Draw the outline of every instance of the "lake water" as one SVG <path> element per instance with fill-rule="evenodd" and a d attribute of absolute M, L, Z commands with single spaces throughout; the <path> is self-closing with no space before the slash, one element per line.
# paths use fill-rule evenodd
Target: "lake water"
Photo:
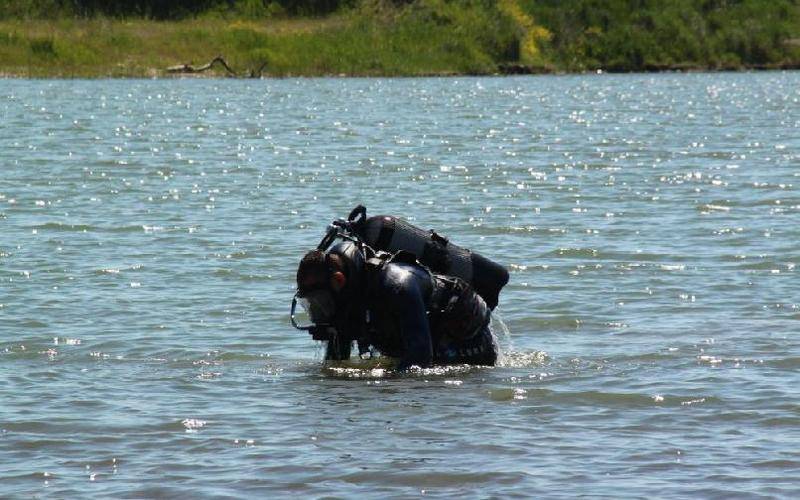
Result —
<path fill-rule="evenodd" d="M 543 76 L 510 78 L 46 81 L 0 80 L 0 497 L 376 497 L 757 497 L 794 497 L 800 489 L 800 170 L 800 72 L 778 73 Z M 396 214 L 508 266 L 512 279 L 502 294 L 495 326 L 503 351 L 500 367 L 436 369 L 403 376 L 368 367 L 323 369 L 319 346 L 287 321 L 297 262 L 334 217 L 343 217 L 359 202 L 372 214 Z"/>

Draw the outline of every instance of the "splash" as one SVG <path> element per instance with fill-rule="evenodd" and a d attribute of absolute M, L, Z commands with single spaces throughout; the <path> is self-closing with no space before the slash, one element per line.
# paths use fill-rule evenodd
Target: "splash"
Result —
<path fill-rule="evenodd" d="M 544 365 L 549 359 L 548 354 L 544 351 L 517 351 L 514 346 L 510 330 L 498 312 L 494 310 L 490 327 L 498 349 L 498 358 L 496 364 L 497 367 L 520 368 L 526 368 Z"/>
<path fill-rule="evenodd" d="M 381 356 L 377 356 L 366 359 L 362 359 L 335 361 L 326 361 L 323 365 L 322 369 L 323 373 L 334 378 L 355 379 L 380 379 L 397 373 L 395 370 L 397 363 L 396 359 Z"/>
<path fill-rule="evenodd" d="M 505 323 L 500 315 L 497 311 L 492 311 L 491 321 L 489 326 L 496 343 L 501 352 L 498 354 L 502 355 L 502 351 L 506 349 L 509 350 L 513 349 L 513 348 L 510 330 Z"/>
<path fill-rule="evenodd" d="M 522 352 L 518 351 L 506 351 L 498 360 L 497 366 L 507 368 L 528 368 L 546 365 L 550 359 L 547 353 L 543 351 Z"/>
<path fill-rule="evenodd" d="M 185 432 L 190 433 L 196 433 L 200 429 L 206 426 L 207 422 L 203 420 L 191 418 L 187 418 L 183 420 L 182 419 L 181 423 L 185 429 Z"/>
<path fill-rule="evenodd" d="M 378 356 L 371 359 L 338 361 L 334 362 L 329 361 L 324 364 L 322 370 L 328 377 L 347 379 L 365 379 L 370 380 L 394 378 L 421 377 L 454 377 L 490 368 L 485 366 L 463 364 L 451 365 L 440 365 L 423 368 L 417 367 L 412 367 L 406 371 L 400 372 L 396 370 L 398 359 L 382 356 Z"/>
<path fill-rule="evenodd" d="M 443 377 L 454 376 L 491 368 L 487 366 L 465 364 L 447 365 L 440 365 L 424 368 L 412 367 L 409 371 L 399 372 L 395 369 L 399 360 L 374 352 L 371 357 L 365 359 L 353 358 L 346 360 L 336 361 L 324 360 L 324 346 L 320 343 L 315 357 L 322 361 L 322 373 L 329 377 L 347 379 L 377 379 L 414 376 L 433 377 Z M 489 327 L 498 351 L 497 367 L 524 368 L 541 366 L 549 361 L 549 357 L 545 351 L 517 351 L 514 347 L 510 330 L 496 310 L 492 315 Z"/>

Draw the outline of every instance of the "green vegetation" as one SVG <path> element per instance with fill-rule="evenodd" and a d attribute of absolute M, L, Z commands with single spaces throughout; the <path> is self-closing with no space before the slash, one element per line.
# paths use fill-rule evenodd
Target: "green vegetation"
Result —
<path fill-rule="evenodd" d="M 800 8 L 796 0 L 522 0 L 523 8 L 554 35 L 544 49 L 545 57 L 554 62 L 559 69 L 574 71 L 597 69 L 625 71 L 693 68 L 738 69 L 745 67 L 797 67 L 800 60 L 798 45 L 800 33 Z"/>
<path fill-rule="evenodd" d="M 739 69 L 747 67 L 800 67 L 800 0 L 197 0 L 0 0 L 0 74 L 38 77 L 161 76 L 168 66 L 180 64 L 202 65 L 220 54 L 241 75 L 253 74 L 263 66 L 263 75 L 391 75 L 480 74 L 521 71 L 580 71 L 600 69 L 615 71 L 679 69 Z M 223 74 L 219 68 L 208 73 Z"/>

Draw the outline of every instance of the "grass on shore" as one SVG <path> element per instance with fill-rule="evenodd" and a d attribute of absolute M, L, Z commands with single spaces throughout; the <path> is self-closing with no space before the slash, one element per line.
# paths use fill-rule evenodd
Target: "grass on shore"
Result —
<path fill-rule="evenodd" d="M 60 17 L 53 19 L 0 19 L 0 75 L 31 77 L 151 77 L 168 75 L 166 67 L 183 64 L 202 65 L 221 55 L 239 75 L 245 76 L 262 67 L 264 76 L 317 76 L 321 75 L 400 76 L 495 73 L 502 69 L 529 71 L 631 71 L 677 69 L 800 68 L 800 3 L 796 0 L 615 0 L 427 0 L 404 1 L 360 0 L 354 8 L 343 9 L 322 18 L 280 18 L 217 13 L 179 21 Z M 205 75 L 226 75 L 218 66 Z"/>
<path fill-rule="evenodd" d="M 357 10 L 338 13 L 324 18 L 233 20 L 211 17 L 180 21 L 120 20 L 110 19 L 0 20 L 0 73 L 26 77 L 144 77 L 163 76 L 168 66 L 182 64 L 202 65 L 221 54 L 237 73 L 244 74 L 265 65 L 264 76 L 367 75 L 487 74 L 496 71 L 497 61 L 517 58 L 518 44 L 512 20 L 488 11 L 481 2 L 468 2 L 471 8 L 461 8 L 441 0 L 429 0 L 404 9 L 370 10 L 369 4 Z"/>

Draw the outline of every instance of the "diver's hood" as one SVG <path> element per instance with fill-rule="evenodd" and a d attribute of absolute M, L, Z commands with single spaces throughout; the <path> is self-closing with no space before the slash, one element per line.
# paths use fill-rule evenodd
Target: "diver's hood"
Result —
<path fill-rule="evenodd" d="M 347 281 L 345 289 L 345 294 L 351 294 L 356 290 L 360 289 L 363 281 L 366 258 L 363 251 L 355 242 L 348 240 L 343 240 L 332 245 L 327 253 L 338 255 L 342 260 L 344 267 L 344 271 Z"/>

